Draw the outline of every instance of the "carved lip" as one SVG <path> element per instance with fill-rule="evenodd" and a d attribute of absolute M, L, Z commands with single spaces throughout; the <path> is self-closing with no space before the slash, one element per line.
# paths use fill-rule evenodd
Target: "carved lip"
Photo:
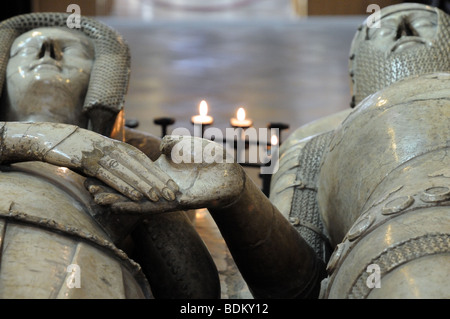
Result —
<path fill-rule="evenodd" d="M 59 71 L 63 70 L 62 69 L 59 63 L 54 61 L 36 61 L 38 62 L 31 64 L 30 70 L 50 69 L 56 69 Z"/>
<path fill-rule="evenodd" d="M 406 37 L 408 38 L 401 39 L 396 42 L 391 49 L 391 52 L 395 52 L 405 44 L 408 43 L 415 43 L 427 45 L 432 45 L 429 42 L 419 37 Z"/>

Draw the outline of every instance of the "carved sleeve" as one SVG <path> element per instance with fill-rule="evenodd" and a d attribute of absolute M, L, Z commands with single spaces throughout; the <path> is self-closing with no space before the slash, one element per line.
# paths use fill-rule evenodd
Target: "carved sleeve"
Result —
<path fill-rule="evenodd" d="M 15 162 L 36 160 L 40 160 L 44 161 L 46 154 L 75 132 L 78 128 L 77 126 L 52 123 L 30 123 L 4 122 L 0 124 L 1 142 L 1 162 Z"/>

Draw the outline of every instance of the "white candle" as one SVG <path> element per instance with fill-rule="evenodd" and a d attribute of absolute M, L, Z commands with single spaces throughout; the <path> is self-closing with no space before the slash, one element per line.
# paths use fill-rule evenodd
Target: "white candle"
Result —
<path fill-rule="evenodd" d="M 248 119 L 246 119 L 246 116 L 245 109 L 241 107 L 241 108 L 238 109 L 237 113 L 236 118 L 232 118 L 231 117 L 230 122 L 233 127 L 240 128 L 247 128 L 251 127 L 253 123 L 252 120 Z"/>
<path fill-rule="evenodd" d="M 278 151 L 279 141 L 278 136 L 275 134 L 274 133 L 271 137 L 270 143 L 270 147 L 269 145 L 266 150 L 267 150 L 267 155 L 270 159 L 274 154 L 276 154 L 277 149 Z"/>
<path fill-rule="evenodd" d="M 271 145 L 273 146 L 277 146 L 278 144 L 278 139 L 277 135 L 272 135 L 271 140 Z"/>
<path fill-rule="evenodd" d="M 193 116 L 191 117 L 191 121 L 195 126 L 195 124 L 204 125 L 211 125 L 213 122 L 213 117 L 207 115 L 208 111 L 208 106 L 205 100 L 202 100 L 199 105 L 199 115 Z"/>

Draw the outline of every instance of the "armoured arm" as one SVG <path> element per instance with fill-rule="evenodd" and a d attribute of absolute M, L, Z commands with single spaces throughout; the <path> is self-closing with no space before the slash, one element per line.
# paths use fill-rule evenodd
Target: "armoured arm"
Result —
<path fill-rule="evenodd" d="M 154 165 L 145 155 L 135 148 L 129 145 L 106 137 L 88 130 L 82 129 L 76 126 L 56 123 L 35 123 L 1 122 L 0 127 L 1 138 L 0 142 L 0 159 L 2 163 L 7 163 L 25 161 L 42 161 L 80 171 L 90 176 L 95 177 L 133 200 L 139 200 L 144 196 L 152 201 L 158 201 L 160 195 L 169 201 L 174 200 L 178 188 L 172 180 Z"/>
<path fill-rule="evenodd" d="M 231 205 L 224 207 L 216 207 L 208 209 L 212 216 L 228 246 L 233 257 L 255 298 L 318 298 L 320 282 L 325 276 L 325 265 L 317 258 L 315 253 L 309 245 L 302 238 L 297 231 L 250 179 L 246 177 L 244 183 L 244 187 L 238 199 Z"/>
<path fill-rule="evenodd" d="M 161 149 L 163 154 L 155 163 L 173 179 L 180 187 L 180 195 L 172 203 L 150 203 L 116 202 L 112 206 L 116 212 L 127 211 L 153 212 L 167 210 L 201 208 L 208 208 L 227 244 L 237 265 L 255 297 L 262 298 L 306 298 L 318 296 L 320 280 L 324 277 L 324 265 L 319 262 L 314 252 L 298 233 L 254 183 L 246 175 L 241 166 L 228 158 L 223 148 L 218 144 L 198 138 L 167 136 L 162 141 Z M 97 191 L 96 195 L 101 201 L 102 193 Z M 201 160 L 194 157 L 203 152 Z"/>
<path fill-rule="evenodd" d="M 203 145 L 202 164 L 181 164 L 184 168 L 188 165 L 201 167 L 191 167 L 191 171 L 199 171 L 188 192 L 183 192 L 183 185 L 180 184 L 182 195 L 180 199 L 187 204 L 189 198 L 197 200 L 203 199 L 203 206 L 207 207 L 227 244 L 237 265 L 253 294 L 257 298 L 313 298 L 318 296 L 320 283 L 325 274 L 325 266 L 320 263 L 311 247 L 306 243 L 288 221 L 245 173 L 241 166 L 227 158 L 224 150 L 216 144 L 202 139 Z M 162 151 L 167 159 L 169 155 L 173 158 L 180 149 L 184 150 L 189 149 L 185 146 L 195 139 L 183 138 L 179 141 L 175 138 L 168 137 L 163 140 Z M 177 167 L 173 162 L 168 163 L 161 159 L 157 163 L 163 166 L 170 176 L 173 172 L 166 166 Z M 172 177 L 177 183 L 181 183 L 180 174 L 173 174 Z"/>

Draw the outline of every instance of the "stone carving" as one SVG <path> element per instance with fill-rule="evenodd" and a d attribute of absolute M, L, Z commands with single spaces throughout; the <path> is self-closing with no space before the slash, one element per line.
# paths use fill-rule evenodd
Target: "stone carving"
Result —
<path fill-rule="evenodd" d="M 354 38 L 350 52 L 350 62 L 349 66 L 351 79 L 351 85 L 353 97 L 352 107 L 361 102 L 365 97 L 378 91 L 401 79 L 411 76 L 440 71 L 450 70 L 450 62 L 448 58 L 448 53 L 450 49 L 450 16 L 439 9 L 419 4 L 407 3 L 383 8 L 381 12 L 380 28 L 369 28 L 366 22 L 360 26 Z"/>
<path fill-rule="evenodd" d="M 424 206 L 422 189 L 411 191 L 411 186 L 420 188 L 437 181 L 437 176 L 445 176 L 445 164 L 431 159 L 435 154 L 424 145 L 438 143 L 438 136 L 430 132 L 445 131 L 445 115 L 431 124 L 433 116 L 448 109 L 449 58 L 449 16 L 438 9 L 416 4 L 402 4 L 381 9 L 381 29 L 370 29 L 364 21 L 353 39 L 350 55 L 350 72 L 354 111 L 344 111 L 301 127 L 289 137 L 280 149 L 280 169 L 272 179 L 271 200 L 286 218 L 305 213 L 320 217 L 316 227 L 323 230 L 323 234 L 314 234 L 317 242 L 326 235 L 329 241 L 323 241 L 322 247 L 334 248 L 333 256 L 323 255 L 316 247 L 316 252 L 327 264 L 328 277 L 322 282 L 321 298 L 449 298 L 448 282 L 440 281 L 447 277 L 445 263 L 449 225 L 444 213 L 436 218 L 442 222 L 438 231 L 432 222 L 423 225 L 417 222 L 416 208 Z M 368 270 L 371 265 L 379 266 L 380 288 L 372 287 L 368 281 L 371 274 Z M 307 178 L 312 187 L 308 190 L 289 186 L 289 180 L 299 181 Z M 413 272 L 418 286 L 408 285 L 399 273 Z M 424 175 L 413 171 L 421 158 L 430 171 Z M 324 145 L 323 150 L 307 153 L 314 144 Z M 433 267 L 434 276 L 419 270 L 427 266 Z M 410 118 L 421 118 L 427 122 L 415 126 Z M 396 173 L 403 168 L 408 179 L 401 179 Z M 401 158 L 401 145 L 405 145 L 407 160 Z M 294 225 L 299 231 L 315 233 L 303 226 Z M 292 202 L 298 198 L 311 198 L 308 202 Z M 429 217 L 435 213 L 430 209 L 421 211 Z M 396 254 L 409 256 L 399 259 L 388 257 Z M 311 181 L 310 172 L 319 170 Z M 376 186 L 377 175 L 384 181 Z M 413 231 L 420 224 L 420 234 Z M 409 253 L 422 249 L 421 254 Z M 334 157 L 337 153 L 343 155 L 338 159 Z M 419 256 L 428 256 L 426 262 Z M 434 244 L 436 237 L 441 244 Z M 344 155 L 352 146 L 356 147 Z M 389 138 L 381 137 L 385 133 Z M 404 222 L 404 229 L 399 225 Z M 359 165 L 365 166 L 361 171 Z"/>
<path fill-rule="evenodd" d="M 178 183 L 182 195 L 173 202 L 185 208 L 206 206 L 217 224 L 244 278 L 255 297 L 270 298 L 318 298 L 321 279 L 325 279 L 322 284 L 321 298 L 449 298 L 448 277 L 450 226 L 448 211 L 449 180 L 444 174 L 437 174 L 448 167 L 447 120 L 450 73 L 443 72 L 423 75 L 399 81 L 365 99 L 331 134 L 320 134 L 310 139 L 301 151 L 305 153 L 315 140 L 326 146 L 321 154 L 309 153 L 310 160 L 320 155 L 320 162 L 313 166 L 319 169 L 310 180 L 303 179 L 303 185 L 298 188 L 308 200 L 293 203 L 289 221 L 246 176 L 238 164 L 230 163 L 197 164 L 193 162 L 176 164 L 171 159 L 173 150 L 189 150 L 188 145 L 195 143 L 195 138 L 183 137 L 167 137 L 163 139 L 162 148 L 163 154 L 155 163 Z M 368 269 L 372 264 L 380 268 L 380 289 L 370 285 Z M 413 283 L 404 278 L 405 272 L 417 275 Z M 155 203 L 149 202 L 141 209 L 151 211 Z M 114 204 L 119 211 L 127 206 L 125 202 Z M 328 246 L 337 251 L 331 257 L 326 252 Z M 203 141 L 205 150 L 213 142 Z M 222 149 L 216 146 L 216 155 Z M 324 273 L 326 263 L 328 275 Z M 328 139 L 324 144 L 321 138 Z"/>
<path fill-rule="evenodd" d="M 184 213 L 179 211 L 162 216 L 144 216 L 137 211 L 124 215 L 117 215 L 95 203 L 90 194 L 108 185 L 119 193 L 101 198 L 103 204 L 123 196 L 137 202 L 144 198 L 152 202 L 164 201 L 172 202 L 179 190 L 175 182 L 148 159 L 157 156 L 159 140 L 133 130 L 131 136 L 134 142 L 142 147 L 142 151 L 127 143 L 123 125 L 123 100 L 128 81 L 129 65 L 128 47 L 117 33 L 92 19 L 82 18 L 82 30 L 72 30 L 66 27 L 67 15 L 55 13 L 38 13 L 11 18 L 0 25 L 3 57 L 1 62 L 3 89 L 0 128 L 1 187 L 3 191 L 0 203 L 0 250 L 2 265 L 0 273 L 0 296 L 5 298 L 150 298 L 154 296 L 180 298 L 218 297 L 219 291 L 217 271 L 206 248 Z M 159 230 L 147 226 L 159 222 Z M 128 255 L 138 258 L 139 264 L 130 259 Z M 192 260 L 192 255 L 200 256 L 198 260 Z M 164 278 L 165 282 L 158 282 L 157 277 Z M 110 135 L 123 140 L 112 139 Z"/>
<path fill-rule="evenodd" d="M 413 191 L 410 187 L 427 188 L 427 184 L 442 183 L 435 178 L 445 176 L 445 163 L 433 161 L 434 156 L 439 156 L 428 145 L 439 144 L 438 131 L 445 131 L 445 113 L 448 109 L 449 53 L 449 16 L 438 9 L 418 4 L 402 4 L 381 9 L 381 29 L 370 29 L 364 21 L 353 39 L 349 62 L 354 111 L 344 111 L 301 127 L 290 136 L 280 149 L 280 169 L 272 179 L 271 200 L 286 218 L 307 213 L 320 218 L 315 227 L 323 230 L 323 234 L 314 234 L 317 242 L 326 235 L 329 241 L 323 241 L 323 247 L 335 248 L 332 256 L 324 255 L 316 248 L 316 252 L 327 264 L 328 277 L 322 282 L 321 298 L 448 298 L 449 294 L 445 263 L 449 225 L 443 209 L 440 216 L 436 216 L 439 226 L 431 222 L 424 225 L 416 219 L 419 206 L 426 217 L 434 214 L 430 204 L 425 211 L 422 189 Z M 289 180 L 299 181 L 308 177 L 307 173 L 319 170 L 313 180 L 309 177 L 310 190 L 289 186 Z M 379 267 L 380 288 L 374 287 L 367 282 L 371 274 L 368 270 L 374 265 Z M 413 287 L 407 284 L 399 273 L 412 272 L 417 285 Z M 323 150 L 307 153 L 314 144 L 324 145 Z M 418 173 L 421 159 L 429 172 Z M 299 231 L 315 233 L 301 225 L 294 225 Z M 414 125 L 410 117 L 425 120 L 419 125 Z M 292 202 L 297 198 L 311 198 L 305 203 Z M 431 266 L 435 275 L 419 270 Z M 430 123 L 436 114 L 441 114 L 440 120 Z M 407 179 L 396 174 L 403 169 Z M 435 191 L 445 195 L 444 186 Z M 434 205 L 446 205 L 443 200 Z M 415 232 L 416 227 L 421 228 L 420 234 Z M 343 155 L 338 159 L 334 157 L 337 153 Z M 421 249 L 421 254 L 410 253 Z M 400 154 L 406 155 L 407 159 L 401 159 Z M 396 259 L 393 255 L 407 257 Z M 377 186 L 376 176 L 381 177 Z M 352 146 L 356 147 L 344 155 Z M 306 158 L 301 164 L 298 159 Z M 436 238 L 441 244 L 435 245 Z M 389 138 L 381 137 L 385 133 Z M 428 256 L 426 261 L 421 256 Z M 359 165 L 365 166 L 361 171 Z"/>
<path fill-rule="evenodd" d="M 448 39 L 448 16 L 439 10 L 424 6 L 407 4 L 383 9 L 381 23 L 396 31 L 388 37 L 393 47 L 386 52 L 379 51 L 387 43 L 385 38 L 375 36 L 363 26 L 356 35 L 352 47 L 350 67 L 358 104 L 353 111 L 345 111 L 301 128 L 282 145 L 279 170 L 272 180 L 270 202 L 251 181 L 238 164 L 221 161 L 226 155 L 223 149 L 212 142 L 188 137 L 165 137 L 162 143 L 162 155 L 155 163 L 177 183 L 181 194 L 164 209 L 207 207 L 219 228 L 244 278 L 256 298 L 376 298 L 416 297 L 449 298 L 448 280 L 449 225 L 448 214 L 448 181 L 444 171 L 447 166 L 447 149 L 449 96 Z M 162 209 L 160 202 L 133 203 L 125 197 L 111 204 L 112 210 L 125 212 L 129 209 L 151 212 Z M 210 153 L 212 148 L 217 160 L 207 163 L 195 163 L 194 158 L 178 164 L 171 159 L 181 151 L 193 155 L 199 152 L 196 143 Z M 376 65 L 380 70 L 364 69 L 364 46 L 379 52 Z M 414 57 L 421 61 L 425 50 L 434 51 L 426 65 L 414 64 Z M 413 285 L 402 277 L 405 272 L 415 274 Z M 368 273 L 371 269 L 377 270 L 377 279 Z M 424 41 L 420 36 L 422 29 L 427 30 Z M 390 69 L 384 67 L 385 60 Z"/>
<path fill-rule="evenodd" d="M 90 214 L 110 234 L 124 238 L 135 223 L 135 218 L 185 209 L 206 207 L 216 222 L 242 274 L 254 296 L 258 298 L 414 298 L 450 298 L 449 283 L 449 191 L 447 149 L 450 71 L 448 67 L 448 15 L 426 6 L 406 4 L 383 9 L 381 22 L 395 32 L 391 49 L 386 52 L 379 51 L 387 40 L 362 26 L 356 35 L 352 48 L 350 66 L 355 96 L 355 108 L 300 128 L 282 146 L 279 171 L 273 178 L 270 201 L 246 175 L 241 166 L 224 160 L 227 155 L 221 146 L 213 142 L 191 137 L 167 136 L 161 141 L 161 154 L 154 162 L 146 161 L 152 175 L 151 180 L 158 179 L 173 192 L 157 200 L 151 196 L 134 197 L 113 183 L 108 185 L 93 179 L 86 179 L 87 190 L 93 197 L 83 197 L 85 202 L 95 201 Z M 66 231 L 101 247 L 108 247 L 117 255 L 124 256 L 108 241 L 93 231 L 83 233 L 95 225 L 81 226 L 75 225 Z M 6 215 L 33 225 L 34 219 L 23 213 L 16 201 L 1 204 Z M 378 70 L 364 68 L 365 45 L 376 55 Z M 42 226 L 57 230 L 71 223 L 39 216 Z M 213 161 L 195 163 L 194 156 L 199 150 L 208 151 Z M 106 162 L 100 156 L 91 157 L 95 163 L 78 167 L 87 174 L 92 173 L 85 168 Z M 7 234 L 10 221 L 5 218 L 0 225 L 0 233 Z M 431 51 L 426 65 L 413 63 L 415 58 L 422 63 L 425 50 Z M 130 180 L 132 185 L 146 195 L 145 188 L 139 187 L 143 180 Z M 134 296 L 138 294 L 126 284 L 122 290 Z M 155 228 L 141 233 L 148 241 Z M 184 161 L 174 161 L 174 155 L 184 154 Z M 116 216 L 120 221 L 120 227 L 112 222 L 110 216 Z M 422 28 L 428 30 L 422 39 L 418 33 Z M 16 123 L 5 123 L 6 132 Z M 134 273 L 129 259 L 125 267 Z M 140 274 L 133 283 L 142 283 Z M 29 156 L 42 153 L 40 148 Z M 45 156 L 31 159 L 50 160 Z M 9 148 L 7 154 L 12 154 L 15 149 Z M 405 274 L 414 279 L 405 281 Z M 107 158 L 106 163 L 117 165 Z M 184 232 L 184 225 L 176 230 Z M 92 154 L 92 145 L 86 152 Z M 389 71 L 383 61 L 388 61 Z M 98 213 L 104 209 L 109 213 Z M 157 268 L 163 274 L 164 268 Z"/>
<path fill-rule="evenodd" d="M 183 208 L 206 206 L 219 227 L 242 274 L 255 297 L 274 298 L 394 298 L 399 297 L 446 298 L 450 296 L 448 277 L 449 228 L 447 194 L 449 186 L 445 170 L 447 166 L 449 90 L 448 41 L 449 17 L 441 11 L 425 6 L 405 4 L 383 9 L 381 23 L 396 31 L 389 35 L 392 46 L 386 53 L 379 50 L 387 43 L 385 38 L 376 36 L 363 26 L 358 32 L 353 43 L 350 65 L 357 106 L 352 112 L 346 111 L 303 127 L 287 140 L 281 151 L 280 169 L 273 179 L 270 201 L 256 188 L 236 163 L 174 163 L 172 150 L 189 152 L 196 138 L 165 137 L 162 144 L 163 155 L 155 162 L 179 185 L 181 194 L 171 203 Z M 378 70 L 364 68 L 364 45 L 376 54 Z M 116 210 L 125 211 L 136 204 L 126 200 L 112 204 Z M 219 146 L 203 141 L 203 150 L 215 148 L 218 159 L 225 155 Z M 149 201 L 140 207 L 143 212 L 157 210 L 156 205 Z M 379 269 L 375 283 L 369 282 L 371 269 Z M 404 273 L 414 274 L 414 282 L 403 279 Z"/>

